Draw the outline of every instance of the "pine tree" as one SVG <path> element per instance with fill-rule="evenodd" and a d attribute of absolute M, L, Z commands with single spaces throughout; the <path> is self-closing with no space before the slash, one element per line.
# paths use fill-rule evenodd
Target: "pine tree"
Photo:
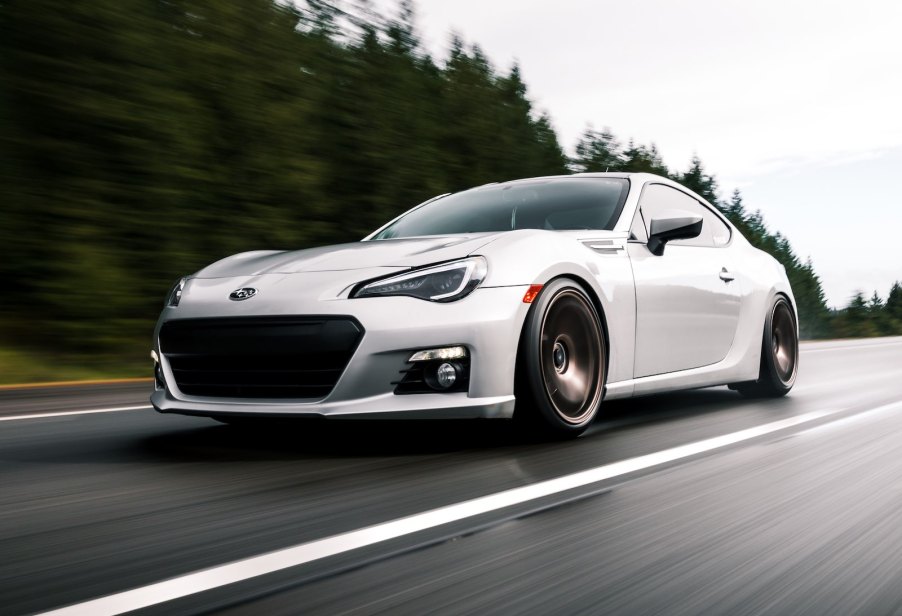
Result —
<path fill-rule="evenodd" d="M 719 201 L 717 193 L 718 189 L 717 183 L 714 177 L 706 172 L 699 157 L 696 154 L 691 160 L 689 169 L 679 177 L 678 181 L 696 193 L 710 203 L 716 205 Z"/>
<path fill-rule="evenodd" d="M 601 132 L 587 126 L 575 148 L 576 156 L 571 162 L 572 168 L 578 172 L 595 172 L 620 171 L 624 164 L 621 145 L 606 126 Z"/>
<path fill-rule="evenodd" d="M 737 187 L 733 192 L 729 203 L 724 210 L 725 215 L 735 224 L 737 220 L 741 221 L 746 215 L 740 190 Z"/>
<path fill-rule="evenodd" d="M 641 145 L 636 145 L 631 139 L 622 154 L 622 159 L 621 170 L 628 172 L 641 172 L 655 174 L 674 179 L 670 171 L 664 164 L 654 143 L 648 147 Z"/>
<path fill-rule="evenodd" d="M 891 318 L 902 321 L 902 283 L 897 281 L 892 285 L 885 303 L 885 309 Z"/>
<path fill-rule="evenodd" d="M 419 46 L 419 37 L 416 32 L 415 23 L 415 9 L 412 0 L 402 0 L 399 4 L 398 14 L 396 18 L 390 21 L 386 31 L 390 46 L 395 53 L 403 54 L 414 55 Z"/>
<path fill-rule="evenodd" d="M 879 335 L 880 331 L 876 324 L 870 319 L 871 309 L 868 301 L 860 291 L 859 291 L 854 294 L 846 308 L 838 313 L 835 324 L 835 334 L 839 337 L 866 337 Z"/>

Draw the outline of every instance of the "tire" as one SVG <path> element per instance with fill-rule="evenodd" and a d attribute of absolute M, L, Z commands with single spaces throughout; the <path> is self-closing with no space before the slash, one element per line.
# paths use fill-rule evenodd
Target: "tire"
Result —
<path fill-rule="evenodd" d="M 592 302 L 581 287 L 567 279 L 558 279 L 545 286 L 532 305 L 526 319 L 519 346 L 515 388 L 516 400 L 515 419 L 520 425 L 541 436 L 560 438 L 573 438 L 584 432 L 596 415 L 601 404 L 606 372 L 606 346 L 598 314 Z"/>
<path fill-rule="evenodd" d="M 782 296 L 778 296 L 767 316 L 763 336 L 759 376 L 756 381 L 735 384 L 730 386 L 746 397 L 784 397 L 793 387 L 798 370 L 798 351 L 799 347 L 798 332 L 795 314 L 787 299 Z"/>

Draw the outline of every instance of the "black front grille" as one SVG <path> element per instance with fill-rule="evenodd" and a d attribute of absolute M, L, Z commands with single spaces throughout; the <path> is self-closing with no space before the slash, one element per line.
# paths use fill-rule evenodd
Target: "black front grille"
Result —
<path fill-rule="evenodd" d="M 179 390 L 188 395 L 211 397 L 320 399 L 331 392 L 362 338 L 364 330 L 357 321 L 349 317 L 254 317 L 174 320 L 163 324 L 160 335 L 160 349 L 168 361 Z"/>

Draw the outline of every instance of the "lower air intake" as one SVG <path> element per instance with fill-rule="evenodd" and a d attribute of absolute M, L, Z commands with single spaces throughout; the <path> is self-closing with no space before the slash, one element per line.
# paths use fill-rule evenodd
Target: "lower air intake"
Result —
<path fill-rule="evenodd" d="M 187 396 L 270 399 L 322 399 L 331 392 L 350 360 L 364 333 L 362 326 L 351 317 L 243 317 L 238 318 L 186 319 L 169 321 L 163 325 L 160 335 L 160 348 L 172 371 L 177 388 Z"/>

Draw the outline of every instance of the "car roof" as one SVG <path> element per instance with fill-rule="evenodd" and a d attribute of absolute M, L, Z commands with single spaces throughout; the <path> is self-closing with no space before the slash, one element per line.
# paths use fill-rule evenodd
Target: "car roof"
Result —
<path fill-rule="evenodd" d="M 500 182 L 494 182 L 474 187 L 467 190 L 478 190 L 486 187 L 540 181 L 580 178 L 610 178 L 634 180 L 640 185 L 649 182 L 666 184 L 690 195 L 718 213 L 725 220 L 724 216 L 719 212 L 715 206 L 687 187 L 674 180 L 660 175 L 643 172 L 584 172 L 582 173 L 524 178 Z"/>
<path fill-rule="evenodd" d="M 554 180 L 580 178 L 599 178 L 661 180 L 669 183 L 673 181 L 658 175 L 640 172 L 585 172 L 573 174 L 542 176 L 515 179 L 489 183 L 473 187 L 477 189 L 484 187 L 525 182 Z"/>

